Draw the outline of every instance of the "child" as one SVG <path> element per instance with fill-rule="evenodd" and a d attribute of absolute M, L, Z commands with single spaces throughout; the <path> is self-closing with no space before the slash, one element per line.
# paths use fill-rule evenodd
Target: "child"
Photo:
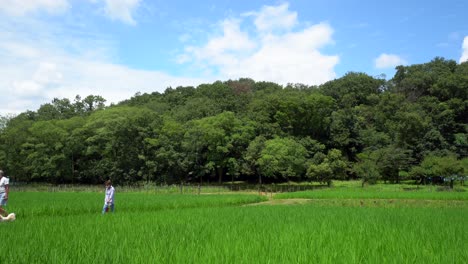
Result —
<path fill-rule="evenodd" d="M 102 214 L 103 214 L 109 211 L 114 212 L 114 194 L 115 190 L 113 186 L 111 185 L 111 181 L 109 180 L 107 180 L 105 184 L 106 188 L 105 193 L 105 197 L 104 206 L 102 210 Z"/>

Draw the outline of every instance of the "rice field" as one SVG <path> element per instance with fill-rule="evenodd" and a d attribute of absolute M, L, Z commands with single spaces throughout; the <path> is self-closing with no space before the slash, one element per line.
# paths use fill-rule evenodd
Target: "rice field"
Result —
<path fill-rule="evenodd" d="M 349 182 L 345 185 L 341 185 L 338 181 L 338 185 L 333 188 L 322 188 L 311 191 L 303 191 L 283 193 L 274 196 L 276 199 L 295 198 L 320 199 L 405 199 L 428 200 L 468 200 L 468 186 L 457 186 L 452 190 L 442 186 L 433 186 L 429 185 L 425 186 L 419 186 L 400 184 L 379 184 L 362 188 L 359 182 Z"/>
<path fill-rule="evenodd" d="M 400 203 L 389 204 L 387 200 L 378 200 L 379 204 L 347 194 L 340 196 L 348 198 L 324 198 L 295 203 L 295 199 L 279 199 L 283 194 L 279 194 L 269 201 L 267 197 L 254 194 L 222 194 L 200 195 L 160 194 L 141 192 L 116 193 L 116 213 L 100 215 L 104 193 L 88 192 L 11 192 L 8 210 L 17 213 L 17 221 L 0 224 L 0 233 L 2 244 L 0 248 L 1 263 L 465 263 L 468 259 L 468 201 L 444 192 L 427 204 L 416 203 L 406 207 L 408 201 L 420 200 L 411 198 L 399 199 Z"/>

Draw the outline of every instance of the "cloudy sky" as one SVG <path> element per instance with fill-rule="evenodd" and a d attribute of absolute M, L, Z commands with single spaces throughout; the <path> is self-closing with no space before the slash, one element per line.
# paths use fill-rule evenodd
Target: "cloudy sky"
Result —
<path fill-rule="evenodd" d="M 76 96 L 101 95 L 110 103 L 127 99 L 139 92 L 163 92 L 166 88 L 246 77 L 259 81 L 264 80 L 285 84 L 290 83 L 319 84 L 342 76 L 349 71 L 359 71 L 374 75 L 384 74 L 391 79 L 395 66 L 427 62 L 437 56 L 462 62 L 468 60 L 468 2 L 464 0 L 427 1 L 411 0 L 378 1 L 372 0 L 300 0 L 292 1 L 228 0 L 169 1 L 159 0 L 0 0 L 0 115 L 16 114 L 29 110 L 37 110 L 40 105 L 49 102 L 54 98 L 68 98 L 72 100 Z"/>

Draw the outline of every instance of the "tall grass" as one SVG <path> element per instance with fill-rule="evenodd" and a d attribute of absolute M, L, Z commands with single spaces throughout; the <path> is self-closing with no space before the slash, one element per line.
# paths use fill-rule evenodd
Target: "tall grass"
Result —
<path fill-rule="evenodd" d="M 20 192 L 11 192 L 9 210 L 17 213 L 17 222 L 0 224 L 0 235 L 2 243 L 0 247 L 0 263 L 410 263 L 465 263 L 468 255 L 464 245 L 468 244 L 468 205 L 465 193 L 439 192 L 429 189 L 406 191 L 375 186 L 371 188 L 361 188 L 343 187 L 290 194 L 279 194 L 275 197 L 296 197 L 319 198 L 327 202 L 290 206 L 266 206 L 244 207 L 240 205 L 265 201 L 264 197 L 253 195 L 218 194 L 214 195 L 163 195 L 150 192 L 127 193 L 116 193 L 116 214 L 100 215 L 104 193 L 90 192 Z M 382 208 L 379 203 L 360 207 L 357 198 L 423 199 L 458 200 L 456 207 L 434 206 L 433 202 L 422 208 L 418 202 L 411 207 Z"/>
<path fill-rule="evenodd" d="M 194 185 L 187 184 L 181 185 L 159 185 L 150 183 L 148 184 L 143 184 L 128 186 L 130 185 L 116 186 L 119 192 L 144 192 L 162 194 L 188 194 L 221 193 L 230 191 L 230 185 L 204 185 L 200 186 L 196 184 Z M 30 184 L 14 184 L 10 187 L 17 192 L 102 192 L 105 187 L 102 185 L 90 185 L 64 184 L 60 185 L 46 184 L 37 184 L 34 183 Z"/>
<path fill-rule="evenodd" d="M 15 222 L 0 225 L 0 232 L 5 243 L 0 248 L 3 263 L 466 263 L 468 252 L 465 247 L 468 241 L 468 210 L 449 208 L 363 208 L 307 205 L 289 206 L 222 207 L 182 208 L 167 210 L 136 212 L 120 212 L 108 215 L 76 215 L 19 219 Z"/>
<path fill-rule="evenodd" d="M 104 193 L 90 192 L 58 192 L 54 193 L 40 192 L 12 192 L 10 195 L 10 204 L 8 207 L 8 211 L 16 213 L 18 218 L 25 218 L 45 216 L 68 216 L 78 215 L 95 214 L 100 212 L 104 203 Z M 237 205 L 259 202 L 267 199 L 257 195 L 242 195 L 230 194 L 208 195 L 180 195 L 176 194 L 166 195 L 142 192 L 133 193 L 127 192 L 125 193 L 117 193 L 115 197 L 115 210 L 118 212 L 137 213 L 167 209 L 193 208 L 196 207 L 211 207 Z"/>
<path fill-rule="evenodd" d="M 274 197 L 278 199 L 293 198 L 325 199 L 417 199 L 440 200 L 468 200 L 468 191 L 459 187 L 454 190 L 447 189 L 443 187 L 425 186 L 420 187 L 401 185 L 377 185 L 375 186 L 361 187 L 353 186 L 347 187 L 349 186 L 330 188 L 323 188 L 310 191 L 283 193 L 278 194 Z"/>

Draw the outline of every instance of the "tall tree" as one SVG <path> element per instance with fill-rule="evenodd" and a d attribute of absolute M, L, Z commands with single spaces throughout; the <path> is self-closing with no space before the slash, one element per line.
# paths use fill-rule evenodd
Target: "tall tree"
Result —
<path fill-rule="evenodd" d="M 302 145 L 292 138 L 278 138 L 280 137 L 265 141 L 265 147 L 261 152 L 261 156 L 258 161 L 260 172 L 263 176 L 270 178 L 282 178 L 287 180 L 292 179 L 300 179 L 305 173 L 305 169 L 307 150 Z"/>
<path fill-rule="evenodd" d="M 248 121 L 237 119 L 233 112 L 224 112 L 215 116 L 201 119 L 195 120 L 190 124 L 184 140 L 186 148 L 190 151 L 198 151 L 203 150 L 204 160 L 204 169 L 208 172 L 217 173 L 219 182 L 221 182 L 224 175 L 228 173 L 231 175 L 237 175 L 240 170 L 239 160 L 247 147 L 250 141 L 254 136 L 253 126 Z"/>
<path fill-rule="evenodd" d="M 341 108 L 349 108 L 363 104 L 367 104 L 369 95 L 378 94 L 386 89 L 385 83 L 385 79 L 375 78 L 364 73 L 350 72 L 343 77 L 327 82 L 320 87 L 324 94 L 333 97 Z"/>
<path fill-rule="evenodd" d="M 85 140 L 87 148 L 86 153 L 86 157 L 88 160 L 88 170 L 85 172 L 96 180 L 95 181 L 110 177 L 117 182 L 133 182 L 143 178 L 141 170 L 144 165 L 144 161 L 139 158 L 144 150 L 144 139 L 151 136 L 152 131 L 151 127 L 154 122 L 158 122 L 158 116 L 153 112 L 145 108 L 125 107 L 116 107 L 103 111 L 97 111 L 90 116 L 83 132 L 89 135 Z"/>
<path fill-rule="evenodd" d="M 320 182 L 325 183 L 330 187 L 332 183 L 332 179 L 344 179 L 346 174 L 347 163 L 343 157 L 340 150 L 332 149 L 328 151 L 327 155 L 325 155 L 318 153 L 314 156 L 313 163 L 308 166 L 307 171 L 307 175 L 308 177 Z"/>

